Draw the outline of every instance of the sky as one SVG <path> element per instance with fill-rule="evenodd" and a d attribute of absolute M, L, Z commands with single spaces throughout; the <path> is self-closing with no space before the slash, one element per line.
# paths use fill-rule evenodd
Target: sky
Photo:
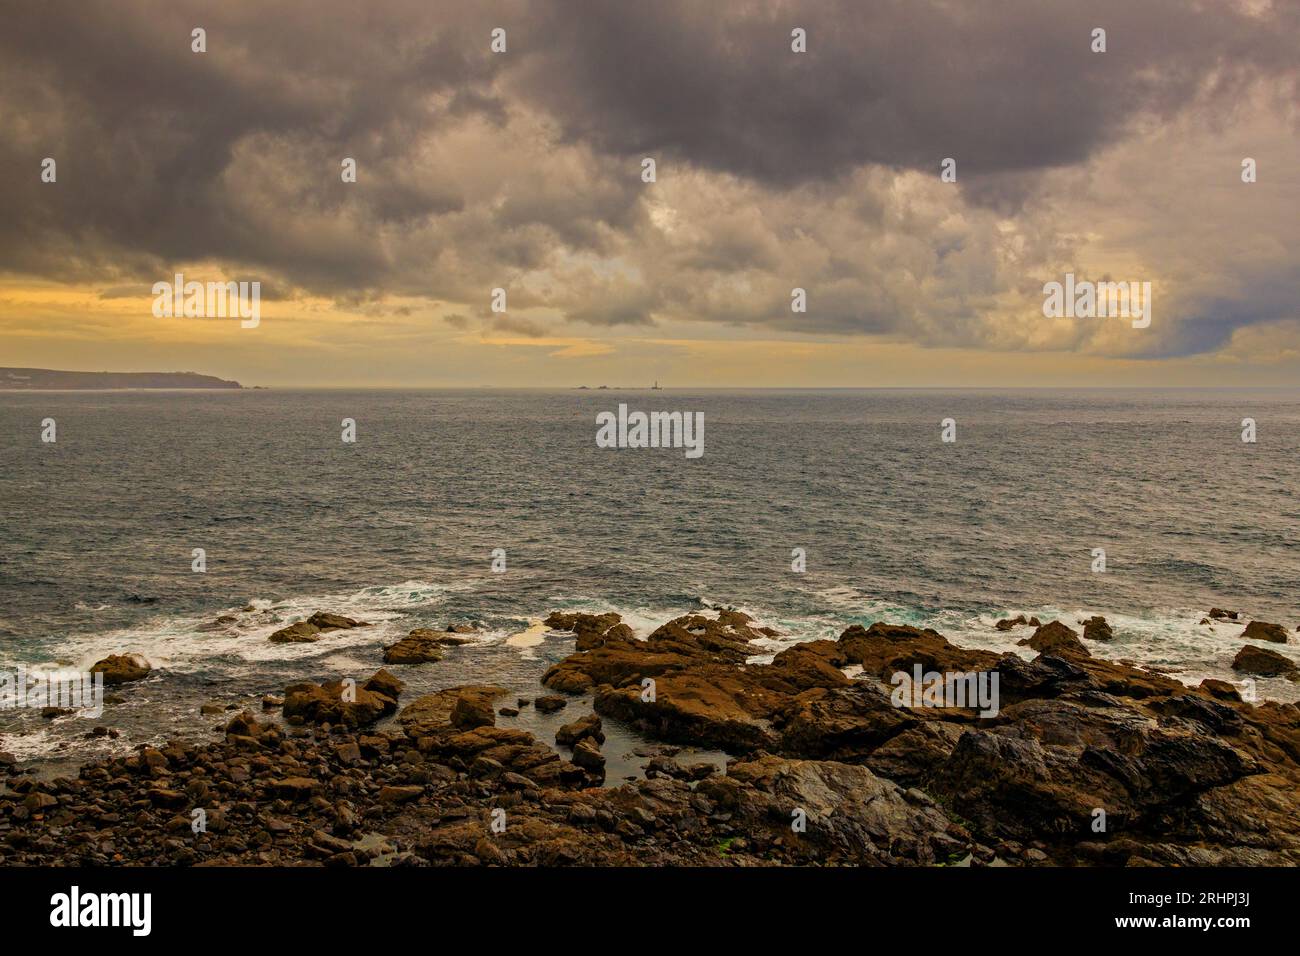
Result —
<path fill-rule="evenodd" d="M 195 371 L 264 386 L 485 386 L 848 387 L 1297 385 L 1300 378 L 1300 4 L 1297 0 L 653 0 L 365 0 L 264 3 L 260 0 L 0 0 L 0 366 L 119 371 Z M 1144 329 L 1121 317 L 1045 317 L 1044 286 L 1070 273 L 1079 281 L 1151 283 L 1151 323 Z M 156 315 L 154 285 L 179 273 L 191 281 L 258 281 L 260 319 Z M 792 310 L 793 289 L 804 289 L 806 311 Z"/>

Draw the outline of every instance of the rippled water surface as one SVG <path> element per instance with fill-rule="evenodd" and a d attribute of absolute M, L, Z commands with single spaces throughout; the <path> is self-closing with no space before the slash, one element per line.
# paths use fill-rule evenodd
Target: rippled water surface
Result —
<path fill-rule="evenodd" d="M 61 663 L 85 666 L 109 653 L 136 650 L 158 667 L 151 679 L 124 691 L 111 721 L 125 731 L 122 741 L 84 741 L 85 721 L 0 712 L 1 747 L 24 757 L 81 754 L 212 726 L 196 712 L 201 701 L 251 701 L 296 679 L 370 673 L 380 662 L 380 648 L 413 627 L 476 620 L 483 634 L 439 663 L 400 670 L 415 692 L 463 682 L 493 682 L 532 692 L 544 666 L 571 651 L 573 641 L 552 635 L 537 645 L 506 640 L 556 607 L 620 611 L 642 634 L 674 614 L 724 604 L 741 607 L 787 634 L 768 650 L 880 619 L 933 626 L 957 642 L 1008 650 L 1027 632 L 996 633 L 992 621 L 1019 612 L 1074 622 L 1094 612 L 1108 616 L 1117 639 L 1093 652 L 1167 668 L 1182 680 L 1230 676 L 1242 626 L 1198 624 L 1212 605 L 1285 625 L 1298 641 L 1300 391 L 251 391 L 0 393 L 0 641 L 7 666 Z M 595 416 L 621 402 L 642 410 L 702 411 L 706 422 L 704 457 L 689 460 L 681 449 L 597 449 Z M 319 608 L 362 617 L 375 627 L 331 633 L 314 645 L 269 644 L 269 632 Z M 1296 684 L 1261 681 L 1264 695 L 1295 700 Z M 57 419 L 58 443 L 40 443 L 41 420 Z M 1258 421 L 1258 443 L 1240 441 L 1243 417 Z M 940 421 L 957 420 L 957 443 L 940 442 Z M 356 444 L 339 440 L 344 417 L 357 422 Z M 806 548 L 807 572 L 790 570 L 794 548 Z M 191 571 L 193 548 L 206 550 L 207 573 Z M 1094 548 L 1105 548 L 1107 573 L 1091 572 Z M 490 570 L 495 548 L 506 549 L 506 573 Z M 232 612 L 237 623 L 213 629 L 214 618 Z M 1300 659 L 1296 643 L 1273 648 Z"/>

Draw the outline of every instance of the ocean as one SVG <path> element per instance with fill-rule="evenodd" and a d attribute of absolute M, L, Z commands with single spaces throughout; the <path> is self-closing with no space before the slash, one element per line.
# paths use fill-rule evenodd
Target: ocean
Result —
<path fill-rule="evenodd" d="M 1021 613 L 1071 624 L 1098 613 L 1112 623 L 1114 642 L 1089 645 L 1094 655 L 1157 667 L 1193 685 L 1208 676 L 1231 680 L 1242 623 L 1199 624 L 1214 605 L 1287 627 L 1293 644 L 1268 646 L 1299 661 L 1300 390 L 482 390 L 0 392 L 0 667 L 87 666 L 110 653 L 140 652 L 156 667 L 147 681 L 122 686 L 99 722 L 121 730 L 121 738 L 87 738 L 90 721 L 72 716 L 49 721 L 26 709 L 0 711 L 0 749 L 50 768 L 178 735 L 202 740 L 222 718 L 197 713 L 205 702 L 251 706 L 295 680 L 367 676 L 381 665 L 381 648 L 415 627 L 474 621 L 482 632 L 437 663 L 391 669 L 410 685 L 404 697 L 460 683 L 500 683 L 531 697 L 546 666 L 572 652 L 571 637 L 518 638 L 552 609 L 618 611 L 640 634 L 681 613 L 734 605 L 782 632 L 758 657 L 802 640 L 836 637 L 848 625 L 880 620 L 935 628 L 958 644 L 1010 651 L 1030 630 L 995 631 L 996 619 Z M 597 414 L 630 410 L 703 413 L 704 454 L 692 459 L 680 448 L 599 448 Z M 374 627 L 329 633 L 316 644 L 271 644 L 269 633 L 318 609 L 362 618 Z M 1261 678 L 1260 697 L 1296 701 L 1300 684 Z M 1256 420 L 1257 442 L 1241 441 L 1243 418 Z M 57 421 L 57 441 L 40 441 L 45 418 Z M 343 419 L 355 420 L 355 443 L 341 441 Z M 951 418 L 957 440 L 941 441 L 941 421 Z M 195 548 L 205 552 L 206 572 L 191 570 Z M 1105 549 L 1105 572 L 1094 571 L 1094 549 Z"/>

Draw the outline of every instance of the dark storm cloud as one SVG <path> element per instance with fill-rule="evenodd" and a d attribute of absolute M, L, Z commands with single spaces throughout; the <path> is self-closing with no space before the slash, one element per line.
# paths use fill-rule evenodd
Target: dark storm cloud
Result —
<path fill-rule="evenodd" d="M 594 0 L 223 2 L 0 0 L 0 272 L 113 285 L 107 296 L 169 274 L 175 262 L 211 260 L 290 294 L 295 289 L 368 304 L 394 294 L 453 303 L 461 313 L 480 314 L 490 287 L 509 286 L 511 308 L 544 307 L 571 320 L 599 326 L 651 324 L 658 314 L 806 332 L 888 334 L 927 344 L 1023 344 L 982 319 L 997 294 L 1027 281 L 999 265 L 995 216 L 1013 218 L 1032 244 L 1021 267 L 1062 243 L 1051 230 L 1075 228 L 1038 209 L 1055 171 L 1086 166 L 1113 144 L 1192 115 L 1208 124 L 1233 113 L 1260 77 L 1295 91 L 1300 5 L 1169 0 L 831 0 L 740 2 Z M 1191 325 L 1149 347 L 1176 353 L 1220 346 L 1236 327 L 1285 317 L 1298 282 L 1293 267 L 1260 275 L 1252 287 L 1188 304 Z M 943 157 L 957 159 L 960 183 L 942 207 L 899 188 L 890 173 L 914 169 L 935 177 Z M 817 307 L 801 317 L 789 313 L 789 288 L 803 282 Z M 648 191 L 638 176 L 641 156 L 657 157 L 661 182 Z M 42 157 L 58 158 L 58 188 L 38 182 Z M 497 25 L 508 29 L 509 54 L 492 55 L 488 35 Z M 358 184 L 340 183 L 339 160 L 358 160 Z M 208 53 L 191 53 L 190 30 L 207 29 Z M 792 28 L 807 30 L 809 53 L 790 52 Z M 1089 51 L 1093 27 L 1107 29 L 1108 53 Z M 510 330 L 540 336 L 536 320 L 512 317 Z"/>
<path fill-rule="evenodd" d="M 108 269 L 127 250 L 144 256 L 130 267 L 156 271 L 156 261 L 212 256 L 284 270 L 307 282 L 335 275 L 340 285 L 378 279 L 362 254 L 355 270 L 342 261 L 319 263 L 259 238 L 229 206 L 228 194 L 246 184 L 225 182 L 239 144 L 260 135 L 288 138 L 319 173 L 311 203 L 340 202 L 338 162 L 351 155 L 376 182 L 368 213 L 380 220 L 415 218 L 457 208 L 460 197 L 413 188 L 398 176 L 374 176 L 385 163 L 402 164 L 416 139 L 438 122 L 428 98 L 444 93 L 460 116 L 475 108 L 496 116 L 501 106 L 486 92 L 492 77 L 485 42 L 488 27 L 467 16 L 439 21 L 434 29 L 412 29 L 431 17 L 426 3 L 390 3 L 383 16 L 358 3 L 254 3 L 64 2 L 0 4 L 0 105 L 22 121 L 0 144 L 6 226 L 0 234 L 0 263 L 18 271 L 58 273 L 65 249 L 47 249 L 51 235 L 76 238 L 87 267 Z M 30 174 L 47 154 L 59 161 L 59 189 L 42 189 Z M 198 25 L 207 31 L 208 53 L 194 54 L 189 32 Z"/>
<path fill-rule="evenodd" d="M 531 61 L 523 94 L 545 105 L 571 136 L 623 155 L 667 153 L 697 164 L 782 185 L 828 177 L 865 162 L 935 171 L 943 157 L 957 158 L 963 177 L 1027 171 L 1079 162 L 1095 150 L 1124 136 L 1138 118 L 1171 115 L 1212 85 L 1215 96 L 1228 97 L 1259 74 L 1297 69 L 1298 7 L 1280 5 L 1267 17 L 1250 17 L 1227 3 L 1189 3 L 1184 0 L 929 2 L 925 0 L 822 0 L 818 2 L 708 4 L 682 0 L 637 4 L 579 0 L 552 6 L 543 32 L 560 51 Z M 1095 55 L 1090 48 L 1091 29 L 1106 27 L 1109 52 Z M 807 30 L 808 55 L 790 55 L 793 27 Z M 1004 200 L 1012 187 L 1003 184 L 990 198 Z"/>

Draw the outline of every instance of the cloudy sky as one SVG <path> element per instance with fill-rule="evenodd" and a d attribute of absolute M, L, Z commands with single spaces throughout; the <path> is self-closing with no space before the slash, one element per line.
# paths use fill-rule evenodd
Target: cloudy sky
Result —
<path fill-rule="evenodd" d="M 216 2 L 0 0 L 0 365 L 97 370 L 193 370 L 265 385 L 445 385 L 894 386 L 1295 384 L 1300 381 L 1300 3 L 1295 0 L 629 0 Z M 1122 319 L 1044 319 L 1042 285 L 1070 271 L 1081 279 L 1152 282 L 1153 322 L 1143 330 Z M 260 281 L 263 318 L 255 330 L 230 319 L 155 318 L 151 286 L 178 271 L 188 279 Z M 807 312 L 791 311 L 792 288 L 807 290 Z M 956 160 L 957 183 L 940 180 L 943 159 Z M 357 182 L 342 182 L 341 161 L 356 159 Z M 491 311 L 495 287 L 507 290 L 507 312 Z M 57 181 L 41 181 L 44 158 L 56 159 Z M 191 51 L 194 28 L 206 30 L 206 53 Z M 1257 182 L 1242 182 L 1243 159 L 1255 159 Z M 806 30 L 806 53 L 791 50 L 794 29 Z M 655 159 L 656 182 L 643 182 L 643 159 Z M 1097 27 L 1106 29 L 1106 52 L 1092 52 Z M 505 30 L 506 52 L 491 50 L 495 28 Z"/>

